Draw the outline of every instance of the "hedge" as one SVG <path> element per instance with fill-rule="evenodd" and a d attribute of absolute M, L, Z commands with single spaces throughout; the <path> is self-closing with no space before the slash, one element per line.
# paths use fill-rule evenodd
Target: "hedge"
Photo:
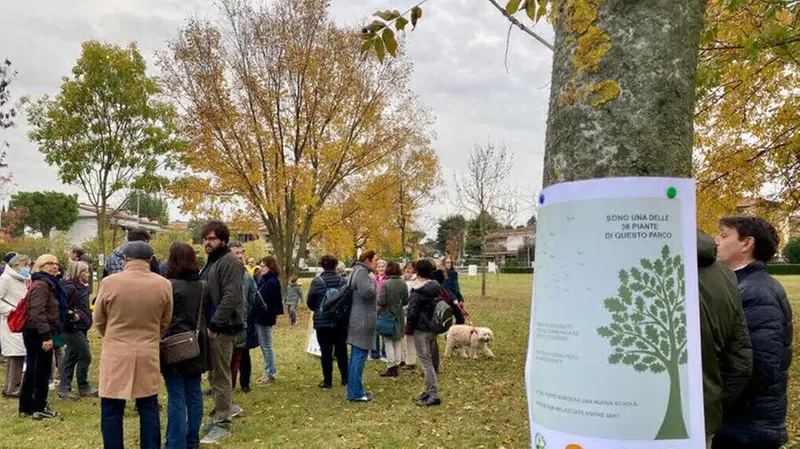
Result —
<path fill-rule="evenodd" d="M 530 267 L 507 267 L 505 268 L 501 268 L 501 272 L 505 274 L 532 274 L 534 271 L 534 269 Z"/>
<path fill-rule="evenodd" d="M 773 265 L 767 265 L 767 273 L 774 275 L 800 275 L 800 264 L 775 264 Z"/>

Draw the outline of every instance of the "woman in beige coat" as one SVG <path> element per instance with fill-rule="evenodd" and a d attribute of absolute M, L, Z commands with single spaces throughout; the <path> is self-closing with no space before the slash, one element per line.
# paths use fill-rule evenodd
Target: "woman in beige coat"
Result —
<path fill-rule="evenodd" d="M 160 448 L 160 427 L 158 393 L 161 385 L 160 372 L 160 334 L 171 322 L 173 306 L 172 285 L 167 279 L 151 272 L 149 261 L 153 255 L 152 247 L 143 242 L 129 242 L 124 251 L 126 263 L 123 272 L 109 276 L 102 281 L 94 308 L 94 323 L 103 340 L 100 361 L 101 428 L 105 447 L 123 447 L 123 418 L 126 400 L 135 398 L 140 420 L 140 448 Z"/>
<path fill-rule="evenodd" d="M 31 259 L 26 255 L 18 254 L 10 260 L 0 279 L 0 347 L 2 347 L 2 355 L 7 358 L 5 386 L 1 394 L 5 397 L 18 397 L 21 385 L 22 372 L 26 351 L 23 339 L 22 333 L 11 333 L 7 323 L 9 313 L 14 310 L 25 295 L 30 281 L 30 267 Z"/>

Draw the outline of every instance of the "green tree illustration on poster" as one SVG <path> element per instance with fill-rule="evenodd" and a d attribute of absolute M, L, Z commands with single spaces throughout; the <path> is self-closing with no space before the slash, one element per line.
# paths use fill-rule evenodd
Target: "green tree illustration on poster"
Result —
<path fill-rule="evenodd" d="M 619 273 L 620 284 L 617 295 L 604 301 L 605 308 L 611 313 L 612 323 L 597 329 L 599 335 L 609 340 L 614 350 L 608 358 L 609 364 L 621 364 L 630 366 L 637 372 L 667 373 L 670 381 L 669 399 L 663 422 L 654 439 L 686 439 L 688 435 L 683 417 L 679 367 L 687 363 L 687 339 L 685 319 L 685 290 L 683 261 L 680 255 L 672 255 L 669 247 L 665 245 L 661 251 L 661 257 L 654 260 L 640 259 L 641 268 L 634 267 L 627 271 L 622 269 Z"/>

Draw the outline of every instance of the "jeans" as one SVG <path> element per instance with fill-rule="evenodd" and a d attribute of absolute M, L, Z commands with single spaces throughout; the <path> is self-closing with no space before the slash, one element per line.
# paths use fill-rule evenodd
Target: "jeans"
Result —
<path fill-rule="evenodd" d="M 366 392 L 364 390 L 362 380 L 363 376 L 363 372 L 366 362 L 368 354 L 368 350 L 362 349 L 351 345 L 351 352 L 349 364 L 347 392 L 347 399 L 357 399 L 365 396 Z M 337 352 L 337 358 L 340 356 Z"/>
<path fill-rule="evenodd" d="M 231 427 L 231 420 L 232 400 L 233 390 L 231 385 L 232 379 L 230 367 L 237 335 L 218 334 L 210 343 L 213 376 L 211 378 L 212 390 L 214 402 L 214 411 L 213 424 L 229 431 Z"/>
<path fill-rule="evenodd" d="M 288 313 L 290 317 L 291 325 L 295 325 L 297 321 L 297 315 L 296 313 L 297 305 L 288 305 Z"/>
<path fill-rule="evenodd" d="M 60 372 L 60 378 L 59 391 L 62 393 L 69 393 L 71 389 L 73 374 L 77 373 L 78 392 L 87 392 L 92 389 L 88 380 L 89 368 L 91 361 L 91 355 L 88 341 L 86 331 L 75 331 L 77 332 L 63 334 L 66 340 L 66 350 Z"/>
<path fill-rule="evenodd" d="M 47 400 L 49 389 L 49 380 L 52 369 L 53 357 L 52 351 L 46 351 L 42 349 L 43 340 L 36 330 L 24 329 L 22 333 L 27 355 L 25 371 L 20 392 L 18 412 L 29 414 L 43 411 L 47 406 Z"/>
<path fill-rule="evenodd" d="M 264 370 L 264 374 L 274 377 L 276 375 L 275 360 L 275 355 L 273 347 L 272 334 L 272 326 L 257 325 L 258 336 L 262 351 L 265 363 Z"/>
<path fill-rule="evenodd" d="M 373 348 L 369 352 L 369 358 L 377 360 L 382 357 L 386 357 L 386 352 L 385 341 L 382 342 L 381 336 L 376 333 L 375 340 L 375 344 Z"/>
<path fill-rule="evenodd" d="M 199 435 L 203 413 L 203 401 L 201 383 L 201 374 L 189 376 L 177 375 L 164 375 L 168 396 L 166 442 L 163 449 L 182 449 L 198 447 L 200 443 Z"/>
<path fill-rule="evenodd" d="M 105 449 L 124 449 L 123 422 L 126 400 L 121 399 L 101 398 L 101 430 Z M 140 449 L 159 449 L 160 443 L 160 421 L 158 399 L 157 394 L 149 397 L 135 399 L 136 407 L 140 420 Z"/>
<path fill-rule="evenodd" d="M 65 350 L 64 346 L 54 346 L 52 354 L 54 360 L 51 367 L 51 371 L 50 380 L 58 380 L 60 383 L 61 377 L 61 368 L 63 365 Z"/>
<path fill-rule="evenodd" d="M 347 328 L 339 328 L 337 329 L 317 329 L 316 333 L 321 353 L 321 365 L 323 373 L 323 380 L 328 383 L 332 383 L 333 367 L 333 359 L 335 351 L 338 368 L 343 381 L 347 381 L 349 375 L 348 371 L 347 348 Z"/>
<path fill-rule="evenodd" d="M 461 308 L 457 305 L 452 303 L 451 307 L 454 316 L 455 322 L 455 324 L 465 324 L 465 318 Z"/>
<path fill-rule="evenodd" d="M 434 353 L 438 354 L 438 350 L 437 335 L 429 332 L 420 332 L 418 331 L 413 334 L 416 347 L 417 356 L 422 368 L 424 376 L 424 390 L 432 399 L 438 399 L 439 397 L 436 373 L 433 357 Z M 436 345 L 436 350 L 433 349 Z"/>

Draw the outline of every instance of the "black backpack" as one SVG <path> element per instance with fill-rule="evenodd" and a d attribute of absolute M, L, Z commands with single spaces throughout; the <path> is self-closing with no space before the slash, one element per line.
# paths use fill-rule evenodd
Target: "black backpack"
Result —
<path fill-rule="evenodd" d="M 328 328 L 346 328 L 349 324 L 349 319 L 352 306 L 353 296 L 352 279 L 355 273 L 355 269 L 351 274 L 348 283 L 336 290 L 332 289 L 328 289 L 315 315 L 319 314 L 314 321 Z"/>

